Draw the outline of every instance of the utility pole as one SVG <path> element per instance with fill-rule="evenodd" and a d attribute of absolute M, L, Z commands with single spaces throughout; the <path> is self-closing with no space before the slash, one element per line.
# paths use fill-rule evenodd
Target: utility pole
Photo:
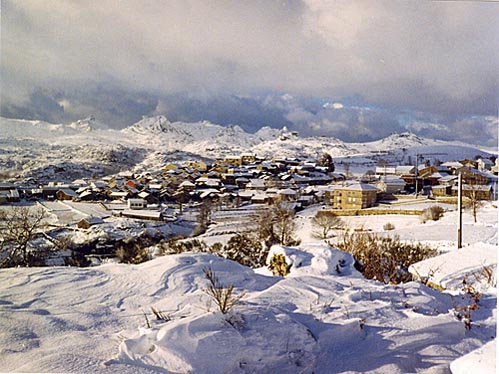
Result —
<path fill-rule="evenodd" d="M 420 154 L 416 154 L 415 169 L 415 199 L 417 199 L 418 195 L 418 165 L 419 159 L 421 156 Z"/>
<path fill-rule="evenodd" d="M 458 176 L 458 222 L 457 243 L 457 247 L 458 249 L 462 248 L 462 176 L 460 173 Z"/>

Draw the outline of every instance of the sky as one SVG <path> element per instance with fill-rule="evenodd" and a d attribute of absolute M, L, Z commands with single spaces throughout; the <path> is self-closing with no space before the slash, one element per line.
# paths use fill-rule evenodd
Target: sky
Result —
<path fill-rule="evenodd" d="M 497 147 L 499 74 L 499 2 L 488 1 L 364 0 L 290 0 L 286 1 L 150 0 L 39 0 L 21 1 L 1 0 L 0 116 L 12 118 L 40 119 L 52 122 L 69 122 L 92 115 L 113 127 L 126 127 L 146 116 L 164 114 L 171 120 L 192 121 L 207 120 L 224 125 L 236 124 L 248 131 L 255 131 L 262 126 L 287 127 L 306 135 L 334 136 L 346 141 L 364 141 L 378 139 L 394 132 L 410 131 L 423 136 L 463 141 Z"/>

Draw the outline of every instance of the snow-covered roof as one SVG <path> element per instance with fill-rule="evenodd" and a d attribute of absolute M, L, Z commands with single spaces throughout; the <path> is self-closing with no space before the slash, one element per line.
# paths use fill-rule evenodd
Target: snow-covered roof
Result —
<path fill-rule="evenodd" d="M 195 187 L 195 184 L 188 180 L 185 180 L 179 184 L 179 187 Z"/>
<path fill-rule="evenodd" d="M 138 196 L 142 199 L 144 199 L 150 196 L 151 194 L 149 192 L 143 191 L 139 193 L 138 192 Z"/>
<path fill-rule="evenodd" d="M 437 180 L 440 182 L 449 182 L 457 179 L 459 177 L 452 175 L 446 175 L 444 176 L 443 176 L 439 179 Z"/>
<path fill-rule="evenodd" d="M 403 174 L 410 173 L 414 172 L 414 168 L 416 168 L 412 165 L 400 165 L 395 167 L 397 175 L 398 174 L 402 173 Z"/>
<path fill-rule="evenodd" d="M 63 189 L 59 189 L 58 192 L 60 191 L 64 193 L 66 195 L 76 197 L 79 195 L 74 191 L 70 189 L 64 188 Z"/>
<path fill-rule="evenodd" d="M 396 177 L 391 176 L 389 177 L 383 178 L 377 183 L 388 185 L 390 185 L 405 186 L 406 182 L 401 178 L 400 177 Z"/>
<path fill-rule="evenodd" d="M 265 187 L 265 181 L 262 179 L 250 179 L 250 181 L 248 185 L 248 187 Z"/>
<path fill-rule="evenodd" d="M 377 191 L 379 190 L 376 186 L 364 183 L 356 182 L 355 182 L 343 185 L 338 185 L 335 189 L 342 190 L 353 190 L 372 191 Z"/>
<path fill-rule="evenodd" d="M 218 195 L 219 193 L 220 195 L 220 191 L 219 191 L 215 189 L 211 189 L 211 188 L 209 189 L 199 190 L 198 192 L 201 199 L 202 197 L 202 199 L 214 194 Z"/>
<path fill-rule="evenodd" d="M 288 188 L 289 189 L 280 190 L 276 192 L 280 195 L 286 195 L 295 196 L 297 193 L 298 192 L 292 189 Z"/>
<path fill-rule="evenodd" d="M 378 174 L 395 174 L 396 172 L 396 168 L 387 166 L 386 167 L 382 166 L 377 166 L 375 169 L 375 173 Z"/>
<path fill-rule="evenodd" d="M 463 164 L 457 161 L 449 161 L 441 164 L 441 166 L 443 166 L 451 168 L 460 168 L 464 166 Z"/>
<path fill-rule="evenodd" d="M 157 211 L 141 209 L 142 210 L 132 210 L 126 209 L 122 211 L 122 216 L 127 216 L 133 218 L 141 218 L 160 219 L 161 217 L 161 212 Z"/>

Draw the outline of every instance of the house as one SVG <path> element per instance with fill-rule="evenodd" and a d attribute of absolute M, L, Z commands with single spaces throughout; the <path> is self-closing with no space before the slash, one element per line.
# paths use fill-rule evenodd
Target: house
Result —
<path fill-rule="evenodd" d="M 375 174 L 378 176 L 391 175 L 395 175 L 396 173 L 396 167 L 390 166 L 377 166 L 375 169 Z"/>
<path fill-rule="evenodd" d="M 241 166 L 243 162 L 241 156 L 226 156 L 224 160 L 225 164 L 236 166 Z"/>
<path fill-rule="evenodd" d="M 159 199 L 151 193 L 146 191 L 142 191 L 137 195 L 139 199 L 141 199 L 145 200 L 147 204 L 157 204 L 159 201 Z"/>
<path fill-rule="evenodd" d="M 172 171 L 172 172 L 177 169 L 177 165 L 176 165 L 172 163 L 170 163 L 166 164 L 163 168 L 163 172 L 166 173 L 170 171 Z"/>
<path fill-rule="evenodd" d="M 78 197 L 81 201 L 91 201 L 95 199 L 94 193 L 92 191 L 88 190 L 85 190 L 81 192 Z"/>
<path fill-rule="evenodd" d="M 192 168 L 199 171 L 206 171 L 208 168 L 208 164 L 202 161 L 187 161 L 186 165 L 188 166 L 186 167 Z"/>
<path fill-rule="evenodd" d="M 196 187 L 196 185 L 190 181 L 188 180 L 184 180 L 179 184 L 178 188 L 183 191 L 189 192 L 194 191 L 194 190 Z"/>
<path fill-rule="evenodd" d="M 126 209 L 119 213 L 120 216 L 137 219 L 146 220 L 161 221 L 162 219 L 162 215 L 160 211 L 146 210 L 136 210 Z"/>
<path fill-rule="evenodd" d="M 452 173 L 456 172 L 454 171 L 463 167 L 463 166 L 464 165 L 459 162 L 455 161 L 451 161 L 443 163 L 439 166 L 447 167 Z"/>
<path fill-rule="evenodd" d="M 73 200 L 79 197 L 79 195 L 74 191 L 70 189 L 61 189 L 56 192 L 56 196 L 57 200 Z"/>
<path fill-rule="evenodd" d="M 81 219 L 77 224 L 77 227 L 83 229 L 89 229 L 90 227 L 95 225 L 104 223 L 103 219 L 99 217 L 89 217 Z"/>
<path fill-rule="evenodd" d="M 423 168 L 418 172 L 420 177 L 422 178 L 423 185 L 425 186 L 429 186 L 438 185 L 439 181 L 439 178 L 440 179 L 446 175 L 445 173 L 439 171 L 436 167 L 432 166 L 428 166 Z"/>
<path fill-rule="evenodd" d="M 491 196 L 491 185 L 472 185 L 462 184 L 462 197 L 474 197 L 478 200 L 490 200 Z M 458 186 L 453 186 L 451 190 L 452 196 L 458 196 Z"/>
<path fill-rule="evenodd" d="M 472 160 L 467 159 L 463 160 L 458 161 L 464 166 L 470 168 L 477 168 L 478 166 L 478 165 L 477 161 L 473 160 Z"/>
<path fill-rule="evenodd" d="M 437 197 L 444 197 L 449 196 L 451 195 L 452 185 L 437 185 L 431 187 L 431 192 L 432 196 Z"/>
<path fill-rule="evenodd" d="M 308 206 L 318 201 L 316 197 L 313 195 L 301 195 L 303 196 L 299 196 L 297 200 L 303 207 Z"/>
<path fill-rule="evenodd" d="M 339 173 L 334 172 L 329 174 L 333 181 L 335 182 L 342 181 L 346 181 L 346 176 L 344 174 L 340 173 Z"/>
<path fill-rule="evenodd" d="M 14 184 L 10 183 L 0 183 L 0 191 L 7 191 L 16 188 Z"/>
<path fill-rule="evenodd" d="M 372 185 L 356 182 L 350 184 L 346 184 L 342 186 L 335 186 L 332 195 L 332 202 L 333 209 L 362 209 L 374 206 L 377 200 L 378 188 Z"/>
<path fill-rule="evenodd" d="M 297 196 L 297 191 L 289 188 L 288 189 L 280 190 L 277 191 L 277 201 L 280 202 L 291 202 L 296 200 Z"/>
<path fill-rule="evenodd" d="M 477 161 L 477 166 L 478 170 L 483 172 L 486 171 L 491 171 L 494 164 L 490 159 L 486 158 L 479 158 Z"/>
<path fill-rule="evenodd" d="M 381 179 L 376 185 L 377 188 L 382 192 L 386 194 L 395 194 L 399 193 L 404 190 L 406 185 L 405 181 L 401 178 L 396 176 L 388 176 L 386 177 Z"/>
<path fill-rule="evenodd" d="M 129 192 L 125 191 L 111 191 L 108 195 L 109 198 L 113 200 L 122 200 L 126 199 L 129 195 Z"/>
<path fill-rule="evenodd" d="M 147 207 L 147 203 L 146 200 L 142 199 L 128 199 L 127 201 L 127 205 L 129 209 L 135 209 L 133 210 L 139 209 L 143 209 Z"/>
<path fill-rule="evenodd" d="M 491 171 L 494 175 L 498 175 L 499 167 L 499 156 L 497 159 L 496 157 L 495 164 L 492 166 Z"/>
<path fill-rule="evenodd" d="M 267 187 L 265 183 L 265 180 L 257 178 L 252 178 L 254 179 L 250 179 L 250 181 L 246 186 L 247 189 L 254 190 L 265 190 Z"/>
<path fill-rule="evenodd" d="M 42 188 L 42 196 L 43 198 L 48 200 L 52 200 L 56 198 L 56 194 L 60 189 L 60 187 L 55 187 L 45 186 L 43 187 Z"/>
<path fill-rule="evenodd" d="M 267 193 L 265 192 L 257 191 L 251 198 L 251 202 L 254 204 L 266 204 L 271 202 L 271 200 Z"/>
<path fill-rule="evenodd" d="M 241 156 L 241 160 L 244 165 L 255 163 L 256 159 L 256 155 L 253 153 L 242 153 Z"/>
<path fill-rule="evenodd" d="M 130 188 L 137 188 L 137 182 L 135 180 L 131 179 L 127 180 L 124 184 L 126 186 Z"/>
<path fill-rule="evenodd" d="M 107 188 L 108 188 L 108 184 L 106 182 L 100 181 L 94 181 L 96 182 L 92 182 L 90 185 L 93 190 L 103 190 Z"/>
<path fill-rule="evenodd" d="M 477 185 L 485 185 L 489 183 L 492 179 L 490 175 L 473 168 L 462 167 L 456 170 L 456 175 L 462 174 L 462 179 L 464 184 Z"/>
<path fill-rule="evenodd" d="M 411 165 L 400 165 L 395 167 L 395 175 L 403 175 L 414 174 L 415 172 L 415 166 Z"/>
<path fill-rule="evenodd" d="M 0 204 L 10 203 L 15 202 L 19 202 L 20 200 L 20 195 L 18 189 L 13 185 L 7 184 L 3 184 L 3 186 L 0 186 Z"/>
<path fill-rule="evenodd" d="M 445 176 L 444 176 L 439 179 L 438 178 L 439 185 L 446 186 L 452 186 L 456 184 L 457 182 L 458 177 L 453 175 L 447 175 Z M 439 186 L 435 186 L 433 187 L 437 187 Z"/>

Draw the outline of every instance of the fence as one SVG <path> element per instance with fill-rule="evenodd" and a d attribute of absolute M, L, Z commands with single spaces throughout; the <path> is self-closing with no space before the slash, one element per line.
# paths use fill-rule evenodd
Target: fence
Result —
<path fill-rule="evenodd" d="M 343 210 L 331 209 L 332 210 L 327 210 L 339 216 L 355 216 L 378 215 L 422 215 L 422 210 L 414 210 L 407 209 L 403 210 L 403 209 L 398 210 L 392 209 L 347 209 Z"/>

